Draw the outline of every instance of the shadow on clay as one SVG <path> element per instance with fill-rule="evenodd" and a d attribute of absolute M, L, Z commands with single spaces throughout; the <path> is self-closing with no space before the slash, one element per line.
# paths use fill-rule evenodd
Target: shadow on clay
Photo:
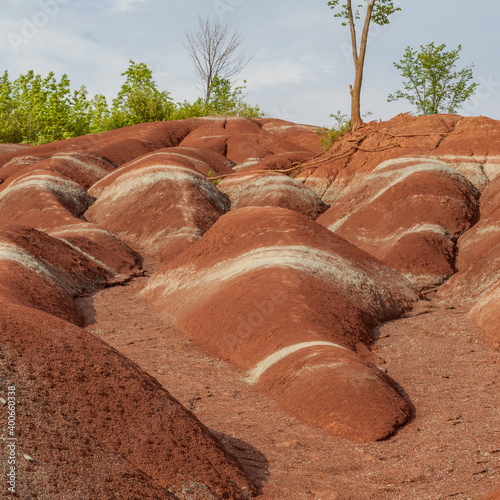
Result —
<path fill-rule="evenodd" d="M 81 318 L 83 318 L 83 325 L 80 326 L 83 328 L 92 325 L 96 323 L 96 311 L 94 307 L 93 300 L 93 296 L 87 296 L 83 297 L 78 297 L 74 299 L 76 304 L 77 310 Z"/>
<path fill-rule="evenodd" d="M 255 485 L 258 495 L 263 494 L 263 485 L 268 481 L 269 475 L 269 463 L 265 456 L 257 449 L 251 445 L 234 437 L 210 429 L 210 431 L 239 462 L 250 480 Z"/>

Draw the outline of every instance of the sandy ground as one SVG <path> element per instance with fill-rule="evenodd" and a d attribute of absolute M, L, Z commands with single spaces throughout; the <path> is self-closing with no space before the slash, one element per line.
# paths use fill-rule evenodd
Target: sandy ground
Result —
<path fill-rule="evenodd" d="M 168 323 L 158 317 L 154 309 L 137 296 L 155 267 L 150 263 L 145 277 L 136 278 L 125 286 L 117 286 L 99 291 L 90 299 L 82 299 L 81 304 L 87 310 L 89 331 L 101 338 L 134 361 L 158 380 L 164 387 L 217 435 L 231 452 L 237 456 L 260 489 L 262 500 L 285 500 L 319 499 L 323 500 L 406 499 L 410 500 L 480 499 L 500 485 L 500 353 L 492 349 L 465 315 L 464 309 L 434 298 L 419 305 L 420 314 L 387 323 L 377 329 L 373 351 L 384 360 L 389 375 L 395 379 L 415 407 L 415 417 L 394 436 L 382 442 L 363 444 L 332 436 L 303 422 L 281 410 L 273 399 L 246 384 L 237 370 L 226 362 L 208 357 Z"/>

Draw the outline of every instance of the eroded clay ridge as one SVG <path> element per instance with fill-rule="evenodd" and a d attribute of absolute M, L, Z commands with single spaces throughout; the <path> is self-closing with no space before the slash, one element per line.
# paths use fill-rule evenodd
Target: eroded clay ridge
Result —
<path fill-rule="evenodd" d="M 246 372 L 248 382 L 268 391 L 290 411 L 334 433 L 368 441 L 385 438 L 410 417 L 410 408 L 387 376 L 356 353 L 356 345 L 370 342 L 372 329 L 376 324 L 399 316 L 410 308 L 417 297 L 410 282 L 398 273 L 301 214 L 286 209 L 267 207 L 240 208 L 222 216 L 206 235 L 173 261 L 166 264 L 151 280 L 143 293 L 173 324 L 214 355 L 231 361 Z"/>
<path fill-rule="evenodd" d="M 18 409 L 19 426 L 30 440 L 19 439 L 20 451 L 38 462 L 35 469 L 28 458 L 20 464 L 18 490 L 26 499 L 43 493 L 51 498 L 77 497 L 164 498 L 250 498 L 256 492 L 240 465 L 190 412 L 171 397 L 165 388 L 124 357 L 80 328 L 86 321 L 75 300 L 111 282 L 140 274 L 144 256 L 160 260 L 161 267 L 143 293 L 172 324 L 214 356 L 230 360 L 248 382 L 271 395 L 287 410 L 332 433 L 364 441 L 383 439 L 410 418 L 413 408 L 392 379 L 375 365 L 369 349 L 374 326 L 408 312 L 426 289 L 440 287 L 438 293 L 471 306 L 470 316 L 493 342 L 499 342 L 500 262 L 500 124 L 494 120 L 449 115 L 417 118 L 402 114 L 388 122 L 372 122 L 353 134 L 344 135 L 323 155 L 315 128 L 272 119 L 210 118 L 147 124 L 35 147 L 3 145 L 0 158 L 0 235 L 1 383 L 14 383 L 23 390 L 23 403 Z"/>

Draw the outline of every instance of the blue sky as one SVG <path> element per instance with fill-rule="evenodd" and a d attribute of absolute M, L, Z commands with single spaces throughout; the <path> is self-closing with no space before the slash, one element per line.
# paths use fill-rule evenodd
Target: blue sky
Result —
<path fill-rule="evenodd" d="M 103 93 L 111 99 L 118 92 L 123 80 L 120 75 L 128 66 L 129 59 L 146 63 L 154 72 L 159 89 L 170 91 L 176 101 L 193 100 L 199 95 L 194 83 L 194 70 L 183 46 L 186 28 L 196 28 L 198 15 L 212 15 L 238 30 L 244 39 L 244 48 L 253 58 L 240 77 L 247 80 L 247 101 L 258 104 L 270 115 L 297 122 L 331 126 L 330 113 L 350 111 L 349 85 L 353 79 L 353 65 L 350 53 L 349 32 L 333 16 L 325 0 L 17 0 L 3 0 L 0 44 L 2 71 L 8 69 L 11 79 L 31 69 L 43 75 L 53 70 L 58 76 L 66 72 L 75 88 L 85 84 L 91 94 Z M 461 115 L 486 115 L 500 120 L 500 70 L 499 39 L 500 3 L 496 0 L 476 0 L 472 8 L 469 1 L 398 0 L 403 12 L 395 14 L 390 25 L 379 28 L 375 26 L 369 41 L 362 98 L 362 111 L 374 113 L 368 119 L 387 119 L 401 112 L 412 111 L 407 101 L 387 102 L 387 95 L 401 87 L 401 78 L 392 63 L 400 59 L 407 45 L 417 48 L 430 42 L 445 43 L 449 49 L 462 45 L 461 65 L 475 64 L 475 79 L 480 85 L 476 96 L 466 104 Z"/>

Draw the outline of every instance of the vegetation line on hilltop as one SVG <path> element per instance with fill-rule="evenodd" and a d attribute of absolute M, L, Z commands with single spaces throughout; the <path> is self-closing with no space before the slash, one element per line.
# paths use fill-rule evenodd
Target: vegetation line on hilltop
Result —
<path fill-rule="evenodd" d="M 253 118 L 265 116 L 258 106 L 249 105 L 244 99 L 245 86 L 233 87 L 228 79 L 215 75 L 211 82 L 210 99 L 200 98 L 193 102 L 175 102 L 169 92 L 159 90 L 153 78 L 153 72 L 145 63 L 137 63 L 131 60 L 129 67 L 122 75 L 126 78 L 117 96 L 109 106 L 105 95 L 99 94 L 90 99 L 85 85 L 72 92 L 69 78 L 64 74 L 58 81 L 52 71 L 45 77 L 30 71 L 11 81 L 6 70 L 0 80 L 0 143 L 21 143 L 40 144 L 84 135 L 104 132 L 139 123 L 174 120 L 206 116 L 241 116 Z"/>

